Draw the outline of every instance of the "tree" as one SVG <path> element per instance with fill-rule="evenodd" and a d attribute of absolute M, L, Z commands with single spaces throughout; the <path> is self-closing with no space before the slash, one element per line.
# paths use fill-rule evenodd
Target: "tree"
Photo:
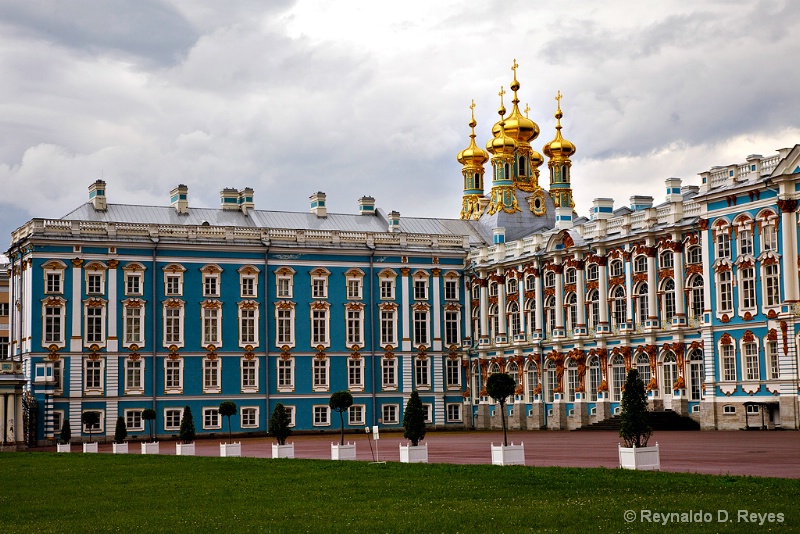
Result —
<path fill-rule="evenodd" d="M 646 447 L 652 432 L 648 419 L 646 393 L 643 381 L 639 378 L 638 371 L 634 368 L 628 372 L 623 392 L 621 404 L 621 425 L 619 434 L 624 441 L 626 447 Z"/>
<path fill-rule="evenodd" d="M 120 444 L 123 443 L 127 436 L 127 430 L 125 422 L 123 416 L 118 416 L 116 423 L 115 430 L 114 439 L 114 443 Z"/>
<path fill-rule="evenodd" d="M 71 440 L 71 431 L 69 419 L 64 419 L 62 425 L 60 432 L 59 439 L 62 444 L 69 444 Z"/>
<path fill-rule="evenodd" d="M 410 441 L 413 446 L 418 446 L 419 442 L 423 439 L 426 433 L 425 424 L 425 411 L 421 402 L 419 395 L 417 391 L 413 391 L 407 403 L 403 417 L 404 437 Z"/>
<path fill-rule="evenodd" d="M 291 419 L 288 413 L 282 403 L 278 403 L 275 407 L 269 421 L 269 433 L 273 435 L 278 442 L 278 445 L 285 445 L 286 440 L 292 432 L 290 427 Z"/>
<path fill-rule="evenodd" d="M 220 405 L 218 410 L 218 414 L 228 419 L 229 435 L 229 440 L 233 441 L 232 440 L 231 435 L 231 424 L 230 417 L 237 414 L 237 406 L 234 402 L 230 401 L 223 401 Z"/>
<path fill-rule="evenodd" d="M 155 440 L 153 433 L 153 425 L 152 421 L 154 421 L 156 417 L 156 413 L 155 410 L 147 408 L 142 411 L 142 416 L 143 420 L 148 421 L 148 426 L 150 433 L 151 440 L 154 442 Z"/>
<path fill-rule="evenodd" d="M 513 378 L 508 373 L 495 373 L 488 377 L 486 384 L 486 390 L 489 396 L 500 403 L 500 407 L 504 441 L 504 446 L 508 446 L 507 439 L 507 434 L 505 416 L 505 412 L 506 398 L 514 394 L 516 388 L 516 384 Z"/>
<path fill-rule="evenodd" d="M 189 406 L 185 406 L 182 416 L 180 425 L 179 438 L 184 444 L 187 444 L 193 442 L 196 436 L 196 431 L 191 410 Z"/>
<path fill-rule="evenodd" d="M 339 391 L 332 394 L 329 401 L 330 408 L 339 413 L 341 426 L 341 436 L 340 445 L 344 445 L 344 425 L 343 414 L 353 403 L 353 398 L 349 391 Z"/>
<path fill-rule="evenodd" d="M 100 419 L 100 414 L 95 411 L 86 411 L 82 413 L 81 418 L 82 424 L 89 430 L 90 444 L 92 441 L 92 431 L 95 426 L 99 425 Z"/>

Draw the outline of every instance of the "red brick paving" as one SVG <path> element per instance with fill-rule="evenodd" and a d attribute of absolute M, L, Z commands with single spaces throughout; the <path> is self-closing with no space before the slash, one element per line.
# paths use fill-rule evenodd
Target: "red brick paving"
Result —
<path fill-rule="evenodd" d="M 659 442 L 662 471 L 800 478 L 800 431 L 726 431 L 666 432 L 653 433 L 649 445 Z M 617 446 L 619 439 L 617 432 L 588 431 L 580 432 L 554 431 L 532 431 L 528 432 L 509 432 L 509 442 L 525 444 L 526 466 L 602 467 L 618 468 Z M 424 441 L 429 444 L 429 459 L 430 463 L 491 464 L 490 443 L 502 443 L 502 432 L 429 432 Z M 338 434 L 292 436 L 289 441 L 295 443 L 295 458 L 330 459 L 330 444 L 339 440 Z M 399 461 L 399 444 L 405 442 L 400 433 L 382 433 L 377 445 L 379 460 L 384 461 Z M 241 438 L 243 456 L 270 458 L 273 438 Z M 373 461 L 366 433 L 350 433 L 345 436 L 346 441 L 357 443 L 357 460 Z M 221 438 L 196 441 L 197 456 L 218 456 Z M 160 446 L 160 454 L 174 454 L 175 442 L 163 441 Z M 130 443 L 131 453 L 140 453 L 139 443 Z M 100 444 L 100 452 L 111 452 L 111 444 Z M 80 446 L 73 444 L 73 451 L 80 452 Z"/>

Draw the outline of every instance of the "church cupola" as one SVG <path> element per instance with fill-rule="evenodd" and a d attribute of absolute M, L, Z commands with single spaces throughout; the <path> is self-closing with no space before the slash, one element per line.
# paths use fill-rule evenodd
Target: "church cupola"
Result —
<path fill-rule="evenodd" d="M 556 224 L 558 228 L 568 228 L 572 226 L 572 216 L 574 205 L 570 181 L 571 156 L 575 154 L 576 149 L 574 144 L 563 138 L 561 131 L 562 127 L 560 122 L 563 115 L 560 106 L 562 96 L 559 90 L 556 98 L 558 105 L 555 117 L 557 121 L 555 139 L 544 145 L 544 153 L 549 159 L 548 165 L 550 172 L 550 194 L 556 208 Z"/>
<path fill-rule="evenodd" d="M 476 123 L 474 115 L 475 104 L 473 100 L 470 106 L 472 116 L 469 125 L 471 129 L 469 146 L 458 153 L 457 158 L 458 162 L 462 164 L 462 173 L 464 181 L 462 207 L 460 218 L 464 220 L 469 219 L 479 219 L 481 212 L 480 201 L 484 193 L 484 165 L 489 158 L 488 154 L 475 144 L 475 129 Z"/>
<path fill-rule="evenodd" d="M 506 134 L 504 127 L 506 110 L 503 103 L 503 96 L 505 92 L 501 86 L 499 94 L 501 100 L 498 112 L 501 118 L 499 122 L 499 132 L 486 145 L 487 151 L 492 154 L 491 162 L 493 169 L 493 178 L 490 202 L 487 211 L 490 216 L 500 210 L 510 214 L 520 210 L 516 199 L 514 181 L 514 171 L 515 155 L 517 148 L 517 142 Z"/>

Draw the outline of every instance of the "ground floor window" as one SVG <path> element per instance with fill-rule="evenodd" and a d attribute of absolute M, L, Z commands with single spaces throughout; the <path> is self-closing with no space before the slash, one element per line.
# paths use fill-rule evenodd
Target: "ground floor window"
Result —
<path fill-rule="evenodd" d="M 244 428 L 254 428 L 258 426 L 258 419 L 259 409 L 256 407 L 242 407 L 241 412 L 241 426 Z"/>
<path fill-rule="evenodd" d="M 399 421 L 398 414 L 399 416 L 399 405 L 382 405 L 383 424 L 397 424 Z"/>
<path fill-rule="evenodd" d="M 125 421 L 126 427 L 128 431 L 140 431 L 144 430 L 144 423 L 142 417 L 142 410 L 125 410 Z"/>
<path fill-rule="evenodd" d="M 164 413 L 165 419 L 165 430 L 179 430 L 183 411 L 182 409 L 174 409 L 166 409 Z"/>
<path fill-rule="evenodd" d="M 447 422 L 462 422 L 462 407 L 461 403 L 452 403 L 447 405 Z"/>
<path fill-rule="evenodd" d="M 330 426 L 329 406 L 313 406 L 313 426 Z"/>
<path fill-rule="evenodd" d="M 220 429 L 221 425 L 218 408 L 203 408 L 203 429 Z"/>
<path fill-rule="evenodd" d="M 352 405 L 348 411 L 348 421 L 349 425 L 354 426 L 360 426 L 365 424 L 365 405 Z"/>

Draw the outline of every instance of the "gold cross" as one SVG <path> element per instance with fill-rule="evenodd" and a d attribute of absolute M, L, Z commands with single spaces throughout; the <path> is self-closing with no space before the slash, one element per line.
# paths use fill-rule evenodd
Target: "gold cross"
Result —
<path fill-rule="evenodd" d="M 528 117 L 528 112 L 529 112 L 531 108 L 529 106 L 527 102 L 524 110 L 526 117 L 527 119 Z"/>
<path fill-rule="evenodd" d="M 474 120 L 474 110 L 476 106 L 473 98 L 469 107 L 470 107 L 472 115 L 472 119 Z"/>
<path fill-rule="evenodd" d="M 501 100 L 501 105 L 503 101 L 503 97 L 506 93 L 503 88 L 503 86 L 501 86 L 500 92 L 497 94 L 500 96 Z"/>
<path fill-rule="evenodd" d="M 514 77 L 516 80 L 516 69 L 517 69 L 519 65 L 517 63 L 515 58 L 513 61 L 513 63 L 511 68 L 513 72 L 514 70 Z"/>
<path fill-rule="evenodd" d="M 558 106 L 560 110 L 560 102 L 562 98 L 562 93 L 561 95 L 560 90 L 558 90 L 557 95 L 555 99 L 558 101 Z"/>

